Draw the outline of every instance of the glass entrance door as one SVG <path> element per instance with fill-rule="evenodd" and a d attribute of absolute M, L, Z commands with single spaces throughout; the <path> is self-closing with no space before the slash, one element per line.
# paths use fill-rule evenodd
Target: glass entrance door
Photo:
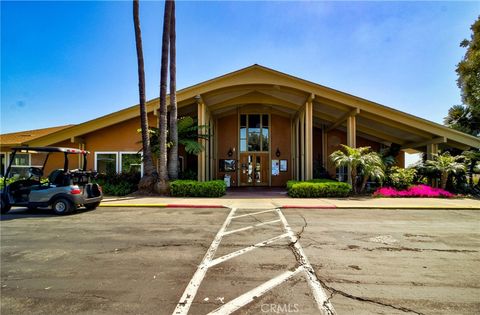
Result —
<path fill-rule="evenodd" d="M 268 153 L 241 153 L 240 158 L 240 185 L 245 186 L 268 186 L 269 181 L 268 176 Z"/>

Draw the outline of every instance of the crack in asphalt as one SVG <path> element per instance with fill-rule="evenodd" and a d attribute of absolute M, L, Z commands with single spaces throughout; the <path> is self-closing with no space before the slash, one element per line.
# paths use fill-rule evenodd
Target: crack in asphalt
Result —
<path fill-rule="evenodd" d="M 413 313 L 419 315 L 424 315 L 426 314 L 405 307 L 393 305 L 372 299 L 367 298 L 353 295 L 344 291 L 336 289 L 329 285 L 323 280 L 318 275 L 313 267 L 311 271 L 306 271 L 313 273 L 314 276 L 321 284 L 331 295 L 324 301 L 323 306 L 328 313 L 329 314 L 336 314 L 329 307 L 330 300 L 337 294 L 353 300 L 375 304 L 391 308 L 402 311 L 406 313 Z M 292 252 L 297 262 L 298 266 L 304 266 L 305 262 L 303 258 L 298 251 L 298 250 L 294 245 L 298 242 L 308 225 L 306 219 L 301 215 L 300 215 L 304 221 L 301 231 L 296 233 L 296 240 L 288 245 Z"/>

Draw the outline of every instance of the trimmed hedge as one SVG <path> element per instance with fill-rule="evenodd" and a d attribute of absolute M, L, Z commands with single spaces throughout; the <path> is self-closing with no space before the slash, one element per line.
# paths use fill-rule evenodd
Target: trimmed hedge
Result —
<path fill-rule="evenodd" d="M 347 197 L 350 193 L 352 189 L 351 185 L 346 183 L 327 179 L 315 179 L 311 180 L 302 182 L 298 181 L 288 181 L 287 186 L 288 196 L 295 198 L 309 198 L 332 197 Z"/>
<path fill-rule="evenodd" d="M 222 180 L 215 180 L 203 182 L 192 180 L 176 180 L 170 183 L 170 188 L 171 196 L 178 197 L 219 197 L 225 195 L 226 189 L 226 183 Z"/>

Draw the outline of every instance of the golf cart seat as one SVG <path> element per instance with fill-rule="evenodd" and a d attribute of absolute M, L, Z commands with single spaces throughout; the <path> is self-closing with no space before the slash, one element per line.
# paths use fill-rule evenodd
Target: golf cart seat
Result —
<path fill-rule="evenodd" d="M 56 169 L 51 172 L 48 178 L 50 186 L 51 185 L 60 186 L 64 186 L 69 184 L 68 182 L 68 178 L 65 173 L 63 169 Z"/>

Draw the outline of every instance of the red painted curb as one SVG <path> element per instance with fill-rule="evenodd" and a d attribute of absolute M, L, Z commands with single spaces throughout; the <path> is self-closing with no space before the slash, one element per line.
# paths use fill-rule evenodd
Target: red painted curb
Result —
<path fill-rule="evenodd" d="M 281 206 L 281 208 L 286 209 L 324 209 L 335 209 L 338 208 L 334 205 L 326 205 L 308 206 L 303 206 L 287 205 L 283 205 L 285 206 Z"/>
<path fill-rule="evenodd" d="M 220 205 L 200 205 L 182 204 L 167 204 L 163 207 L 172 208 L 227 208 L 227 207 Z"/>

